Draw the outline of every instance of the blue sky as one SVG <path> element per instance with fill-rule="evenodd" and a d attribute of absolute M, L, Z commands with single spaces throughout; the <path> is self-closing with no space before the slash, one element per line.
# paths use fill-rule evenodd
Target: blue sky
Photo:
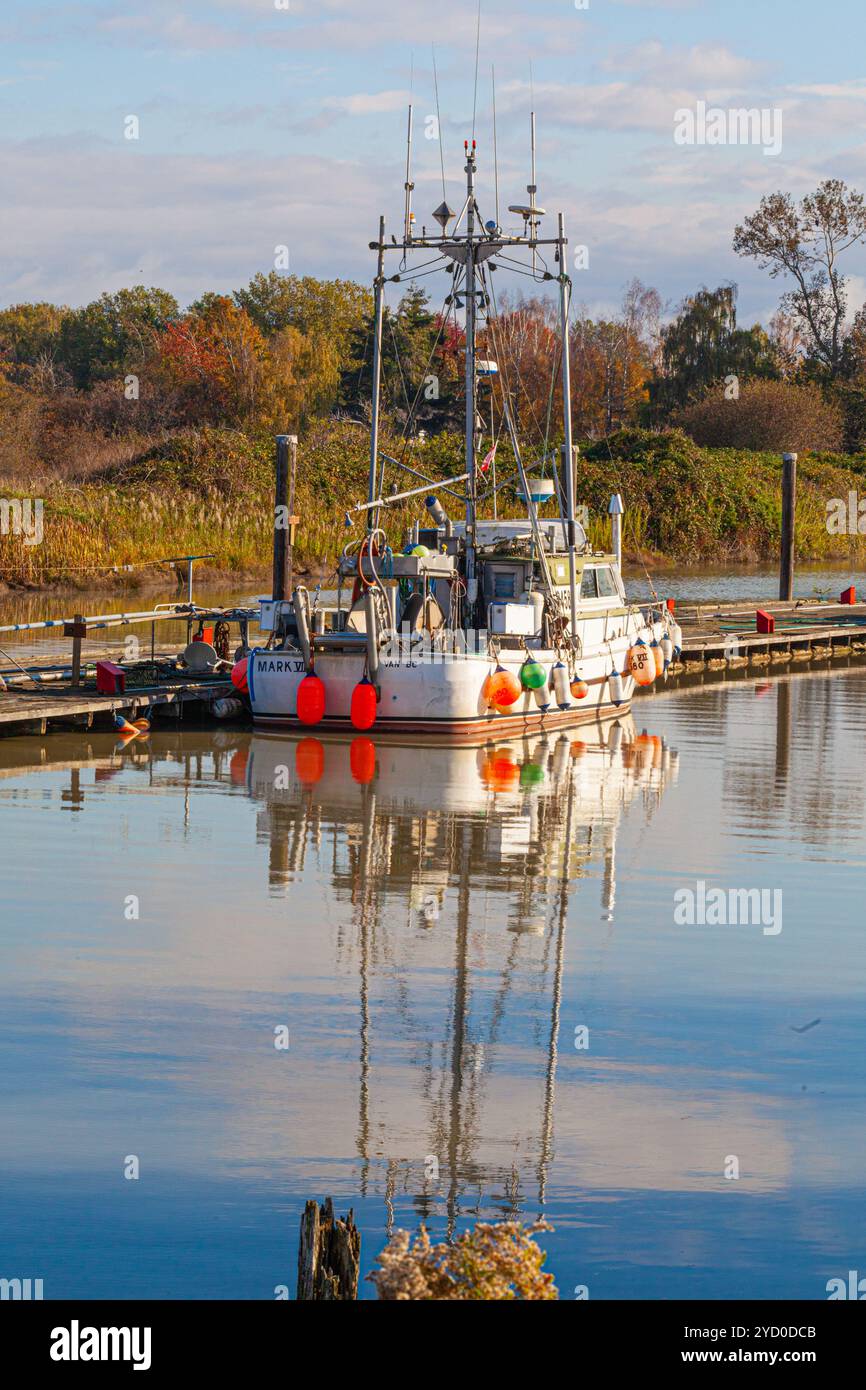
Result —
<path fill-rule="evenodd" d="M 395 231 L 401 215 L 406 109 L 411 90 L 416 108 L 416 206 L 419 224 L 440 201 L 439 144 L 423 137 L 423 121 L 435 111 L 430 45 L 436 43 L 449 200 L 459 206 L 462 139 L 471 134 L 476 0 L 287 0 L 199 0 L 139 0 L 132 6 L 73 0 L 59 8 L 4 0 L 0 32 L 0 303 L 45 298 L 75 304 L 130 283 L 159 283 L 185 303 L 207 288 L 229 291 L 274 264 L 274 246 L 286 244 L 294 273 L 371 279 L 369 244 L 382 210 Z M 866 86 L 862 10 L 841 0 L 712 4 L 709 0 L 592 0 L 580 11 L 571 0 L 483 0 L 477 131 L 482 199 L 492 212 L 491 65 L 496 67 L 502 203 L 522 200 L 528 178 L 530 67 L 539 127 L 539 195 L 548 210 L 564 209 L 571 239 L 589 246 L 589 268 L 575 275 L 576 298 L 596 314 L 612 310 L 631 276 L 656 286 L 671 305 L 702 283 L 739 282 L 741 323 L 770 317 L 783 287 L 731 252 L 731 229 L 767 192 L 782 188 L 801 194 L 829 175 L 866 189 Z M 776 158 L 753 145 L 683 147 L 674 144 L 674 112 L 700 101 L 722 107 L 757 107 L 782 111 L 783 148 Z M 849 255 L 854 307 L 866 298 L 866 251 Z M 139 139 L 124 139 L 124 119 L 138 116 Z"/>

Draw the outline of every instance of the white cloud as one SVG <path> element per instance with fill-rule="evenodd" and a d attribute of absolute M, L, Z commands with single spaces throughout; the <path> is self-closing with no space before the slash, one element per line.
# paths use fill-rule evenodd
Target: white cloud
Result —
<path fill-rule="evenodd" d="M 649 40 L 628 48 L 613 49 L 602 65 L 606 70 L 627 71 L 636 73 L 655 82 L 675 81 L 678 85 L 711 83 L 715 88 L 729 86 L 733 90 L 745 82 L 752 81 L 762 69 L 761 64 L 737 54 L 722 44 L 699 44 L 686 48 L 674 48 L 655 40 Z"/>
<path fill-rule="evenodd" d="M 324 104 L 325 109 L 350 115 L 363 115 L 389 112 L 406 109 L 412 98 L 410 93 L 407 89 L 385 91 L 374 93 L 359 93 L 351 95 L 328 97 Z"/>
<path fill-rule="evenodd" d="M 71 135 L 64 139 L 0 145 L 0 175 L 6 204 L 0 230 L 0 302 L 39 297 L 78 304 L 125 285 L 144 281 L 168 287 L 183 303 L 207 288 L 229 290 L 248 280 L 255 271 L 272 269 L 275 245 L 288 244 L 293 272 L 368 276 L 366 240 L 357 229 L 374 225 L 379 196 L 370 175 L 358 164 L 305 155 L 293 157 L 289 179 L 284 162 L 253 156 L 150 155 Z M 327 264 L 321 253 L 327 236 Z"/>

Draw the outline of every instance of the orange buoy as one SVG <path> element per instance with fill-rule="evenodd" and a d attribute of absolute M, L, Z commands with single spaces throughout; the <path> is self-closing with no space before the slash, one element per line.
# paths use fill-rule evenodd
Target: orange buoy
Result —
<path fill-rule="evenodd" d="M 376 768 L 376 751 L 374 743 L 368 738 L 360 736 L 353 739 L 350 748 L 350 770 L 354 781 L 363 785 L 370 783 L 374 779 Z"/>
<path fill-rule="evenodd" d="M 570 691 L 573 697 L 578 700 L 583 699 L 588 695 L 589 688 L 587 683 L 582 679 L 576 678 L 570 682 Z"/>
<path fill-rule="evenodd" d="M 523 692 L 520 680 L 513 674 L 498 666 L 494 672 L 487 678 L 484 688 L 485 697 L 488 704 L 496 708 L 508 708 L 516 702 Z"/>
<path fill-rule="evenodd" d="M 350 712 L 352 725 L 359 730 L 366 730 L 372 727 L 375 722 L 377 705 L 376 689 L 366 676 L 355 686 L 352 694 Z"/>
<path fill-rule="evenodd" d="M 249 747 L 241 747 L 234 752 L 230 762 L 229 773 L 232 784 L 240 786 L 245 785 L 247 767 L 249 759 Z"/>
<path fill-rule="evenodd" d="M 296 747 L 295 758 L 295 766 L 298 779 L 307 786 L 316 785 L 324 773 L 325 752 L 323 744 L 316 738 L 308 737 L 300 740 Z"/>
<path fill-rule="evenodd" d="M 315 725 L 322 721 L 325 711 L 325 688 L 323 682 L 311 672 L 305 676 L 298 687 L 297 698 L 297 718 L 306 725 Z"/>
<path fill-rule="evenodd" d="M 248 694 L 248 662 L 247 658 L 242 658 L 234 664 L 231 673 L 231 680 L 234 687 L 241 693 Z"/>
<path fill-rule="evenodd" d="M 520 768 L 509 750 L 496 750 L 489 759 L 487 784 L 492 791 L 506 791 L 512 789 L 519 783 L 520 775 Z"/>
<path fill-rule="evenodd" d="M 660 644 L 655 637 L 650 645 L 650 652 L 653 658 L 655 667 L 655 677 L 661 677 L 664 673 L 665 667 L 664 654 Z"/>
<path fill-rule="evenodd" d="M 641 640 L 629 649 L 627 656 L 627 668 L 639 686 L 647 686 L 652 684 L 656 675 L 656 664 L 650 648 Z"/>

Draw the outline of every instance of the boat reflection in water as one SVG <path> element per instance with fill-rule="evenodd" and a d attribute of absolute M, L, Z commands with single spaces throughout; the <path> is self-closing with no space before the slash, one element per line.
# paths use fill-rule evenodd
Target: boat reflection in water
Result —
<path fill-rule="evenodd" d="M 639 797 L 650 814 L 677 769 L 676 753 L 660 738 L 639 732 L 630 714 L 616 721 L 469 748 L 356 738 L 350 742 L 254 735 L 245 771 L 247 792 L 260 804 L 259 833 L 269 844 L 269 891 L 292 900 L 294 884 L 316 880 L 350 910 L 336 934 L 339 975 L 357 971 L 360 1022 L 356 1132 L 350 1140 L 344 1082 L 352 1059 L 344 1053 L 342 1081 L 331 1088 L 335 1101 L 313 1142 L 339 1162 L 357 1153 L 356 1191 L 364 1198 L 382 1190 L 374 1172 L 383 1168 L 388 1230 L 397 1191 L 410 1201 L 421 1219 L 436 1214 L 453 1234 L 459 1215 L 482 1210 L 524 1215 L 543 1204 L 554 1144 L 554 1105 L 569 900 L 574 881 L 595 873 L 600 879 L 600 916 L 611 922 L 615 912 L 617 828 L 625 807 Z M 338 1068 L 337 1057 L 321 1060 L 322 1085 Z"/>

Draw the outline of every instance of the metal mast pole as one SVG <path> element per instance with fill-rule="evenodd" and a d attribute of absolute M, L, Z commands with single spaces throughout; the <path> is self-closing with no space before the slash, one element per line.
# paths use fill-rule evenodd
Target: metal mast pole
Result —
<path fill-rule="evenodd" d="M 407 148 L 404 214 L 404 241 L 408 243 L 412 238 L 412 214 L 411 207 L 414 184 L 411 180 L 411 165 L 413 130 L 413 107 L 410 103 L 408 110 Z"/>
<path fill-rule="evenodd" d="M 372 394 L 372 407 L 368 493 L 368 503 L 374 502 L 377 493 L 381 372 L 381 362 L 384 284 L 385 219 L 383 215 L 380 219 L 378 244 L 371 244 L 371 249 L 378 250 L 378 268 L 374 286 L 375 292 Z M 372 508 L 368 513 L 368 532 L 372 531 L 378 523 L 378 515 Z"/>
<path fill-rule="evenodd" d="M 577 600 L 575 554 L 575 502 L 574 455 L 572 435 L 570 373 L 569 311 L 571 282 L 566 269 L 566 240 L 563 216 L 560 212 L 558 222 L 558 241 L 562 354 L 562 379 L 564 435 L 564 472 L 566 499 L 566 527 L 569 563 L 570 602 L 572 641 L 577 638 Z"/>
<path fill-rule="evenodd" d="M 473 625 L 477 593 L 475 528 L 477 517 L 477 487 L 475 462 L 476 446 L 476 280 L 474 250 L 475 212 L 475 154 L 466 141 L 467 163 L 465 167 L 467 182 L 466 284 L 466 337 L 465 382 L 466 407 L 465 438 L 466 469 L 468 474 L 466 497 L 466 567 L 467 599 L 465 621 L 467 628 Z"/>

